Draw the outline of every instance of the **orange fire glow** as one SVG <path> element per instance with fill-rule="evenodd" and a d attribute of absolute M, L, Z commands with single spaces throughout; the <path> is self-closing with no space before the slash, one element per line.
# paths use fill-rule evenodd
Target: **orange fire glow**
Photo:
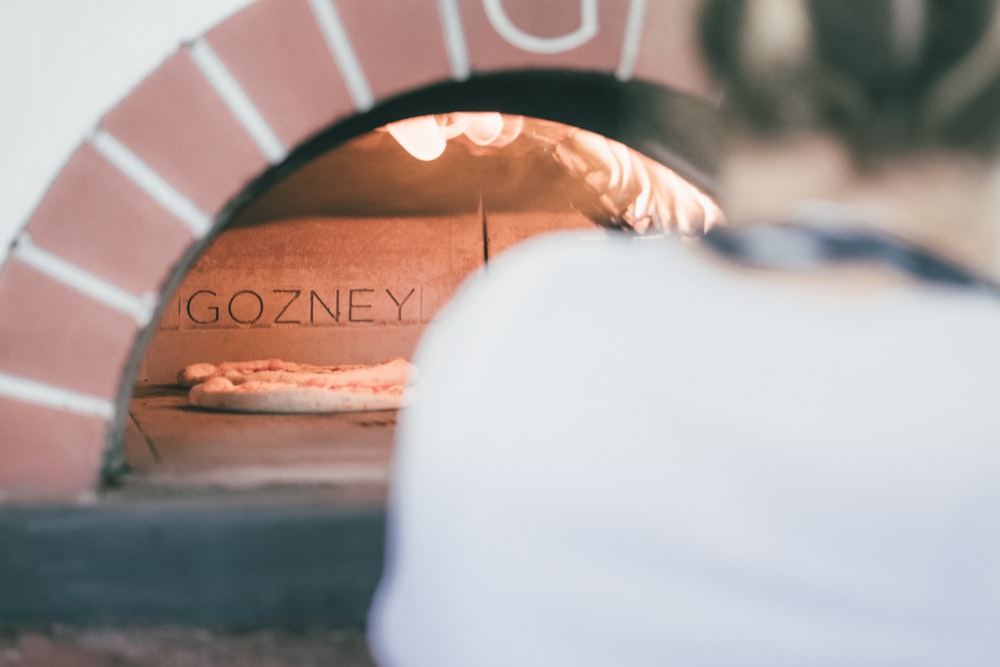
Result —
<path fill-rule="evenodd" d="M 491 112 L 458 112 L 411 118 L 386 125 L 386 130 L 408 152 L 418 160 L 433 161 L 443 154 L 449 142 L 461 142 L 476 155 L 504 148 L 519 138 L 526 138 L 546 148 L 568 175 L 580 180 L 592 193 L 595 203 L 589 215 L 601 224 L 624 227 L 641 234 L 654 231 L 698 235 L 723 221 L 723 214 L 713 200 L 672 170 L 622 144 L 595 133 L 549 121 Z"/>

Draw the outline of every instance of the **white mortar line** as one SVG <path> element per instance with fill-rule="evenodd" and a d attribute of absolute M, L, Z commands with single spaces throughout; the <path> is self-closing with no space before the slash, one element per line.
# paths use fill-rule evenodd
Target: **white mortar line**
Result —
<path fill-rule="evenodd" d="M 173 485 L 202 485 L 209 484 L 232 488 L 250 488 L 277 483 L 318 484 L 341 483 L 384 483 L 390 479 L 390 472 L 387 465 L 371 464 L 342 464 L 328 467 L 320 466 L 272 467 L 252 466 L 195 472 L 188 470 L 169 471 L 169 468 L 156 471 L 146 481 L 154 483 L 165 483 Z"/>
<path fill-rule="evenodd" d="M 133 317 L 140 327 L 144 327 L 152 320 L 157 298 L 150 292 L 137 296 L 34 244 L 27 232 L 22 232 L 16 239 L 11 252 L 11 256 L 54 279 L 90 297 L 95 300 Z"/>
<path fill-rule="evenodd" d="M 342 22 L 333 0 L 308 0 L 329 49 L 343 76 L 356 108 L 362 111 L 370 109 L 374 104 L 374 98 L 365 75 L 351 44 L 347 31 Z"/>
<path fill-rule="evenodd" d="M 630 80 L 633 76 L 640 48 L 643 27 L 647 5 L 647 0 L 631 0 L 627 19 L 619 65 L 616 72 L 616 77 L 623 81 Z"/>
<path fill-rule="evenodd" d="M 287 149 L 272 129 L 252 100 L 234 76 L 204 38 L 200 38 L 188 47 L 192 57 L 206 78 L 253 140 L 272 165 L 283 161 L 287 154 Z"/>
<path fill-rule="evenodd" d="M 451 66 L 453 79 L 463 81 L 470 77 L 470 69 L 469 56 L 457 0 L 438 0 L 439 11 L 441 18 L 446 48 Z"/>
<path fill-rule="evenodd" d="M 0 395 L 22 401 L 53 408 L 69 411 L 88 416 L 95 416 L 105 420 L 111 420 L 115 412 L 114 404 L 110 400 L 20 377 L 0 373 Z"/>
<path fill-rule="evenodd" d="M 212 218 L 196 207 L 194 203 L 145 163 L 128 148 L 104 129 L 98 128 L 89 140 L 92 146 L 110 162 L 161 205 L 188 227 L 197 238 L 201 238 L 211 229 Z"/>

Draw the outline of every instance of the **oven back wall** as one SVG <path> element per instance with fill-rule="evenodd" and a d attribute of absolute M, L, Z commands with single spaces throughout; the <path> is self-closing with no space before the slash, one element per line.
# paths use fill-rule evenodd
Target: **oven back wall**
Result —
<path fill-rule="evenodd" d="M 188 274 L 170 302 L 146 356 L 140 379 L 156 383 L 174 383 L 178 370 L 191 363 L 276 358 L 316 364 L 374 363 L 391 356 L 410 357 L 423 326 L 453 291 L 461 279 L 482 262 L 481 224 L 472 214 L 438 218 L 304 218 L 230 230 L 219 237 Z"/>

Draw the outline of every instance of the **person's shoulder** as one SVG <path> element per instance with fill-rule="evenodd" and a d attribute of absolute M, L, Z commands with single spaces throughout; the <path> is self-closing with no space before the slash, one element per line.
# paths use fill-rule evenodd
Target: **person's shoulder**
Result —
<path fill-rule="evenodd" d="M 539 295 L 550 289 L 560 289 L 570 284 L 576 286 L 627 282 L 648 283 L 651 278 L 666 273 L 684 272 L 687 262 L 680 237 L 658 236 L 637 236 L 609 229 L 560 231 L 534 237 L 504 252 L 491 261 L 469 284 L 471 288 L 505 293 L 512 289 Z"/>
<path fill-rule="evenodd" d="M 467 336 L 484 332 L 494 341 L 498 332 L 517 327 L 549 331 L 586 320 L 592 323 L 614 319 L 663 317 L 668 312 L 680 313 L 690 311 L 693 302 L 714 298 L 716 276 L 686 248 L 687 240 L 676 236 L 641 236 L 610 230 L 595 229 L 560 231 L 534 237 L 502 252 L 465 281 L 450 301 L 432 320 L 432 330 L 460 330 Z"/>
<path fill-rule="evenodd" d="M 703 286 L 704 270 L 678 237 L 645 237 L 601 230 L 562 231 L 535 237 L 503 252 L 465 281 L 453 298 L 433 318 L 419 348 L 420 357 L 462 354 L 474 340 L 478 355 L 488 348 L 495 354 L 508 349 L 544 348 L 557 339 L 564 347 L 570 340 L 578 343 L 625 330 L 649 331 L 670 326 L 670 321 L 688 316 L 704 307 L 702 300 L 714 298 Z"/>
<path fill-rule="evenodd" d="M 527 272 L 541 275 L 559 273 L 575 266 L 611 261 L 623 244 L 618 234 L 599 229 L 567 230 L 548 233 L 533 237 L 507 250 L 490 260 L 485 273 L 490 283 L 522 276 Z"/>
<path fill-rule="evenodd" d="M 491 267 L 510 264 L 539 262 L 545 265 L 575 263 L 610 262 L 633 258 L 644 249 L 670 253 L 678 249 L 683 241 L 683 237 L 659 234 L 639 235 L 610 229 L 575 229 L 551 232 L 533 237 L 509 249 L 490 262 Z"/>

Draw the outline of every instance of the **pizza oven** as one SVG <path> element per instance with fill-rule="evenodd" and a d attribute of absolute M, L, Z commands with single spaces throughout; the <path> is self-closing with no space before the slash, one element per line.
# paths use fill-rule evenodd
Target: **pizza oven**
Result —
<path fill-rule="evenodd" d="M 346 138 L 339 132 L 317 139 L 301 159 L 256 184 L 182 275 L 164 304 L 139 365 L 126 430 L 126 485 L 252 487 L 295 484 L 340 484 L 378 494 L 386 488 L 397 410 L 293 414 L 236 413 L 192 408 L 176 377 L 189 364 L 273 359 L 318 365 L 374 364 L 393 357 L 410 359 L 426 326 L 466 278 L 517 244 L 538 234 L 585 227 L 641 235 L 678 234 L 695 237 L 722 218 L 710 196 L 703 154 L 681 155 L 659 124 L 629 131 L 672 163 L 673 169 L 605 135 L 553 120 L 570 101 L 561 97 L 540 117 L 494 111 L 443 111 L 415 116 L 406 108 L 443 109 L 431 90 L 370 121 L 392 120 Z M 504 86 L 545 86 L 581 94 L 605 87 L 603 102 L 591 102 L 589 112 L 616 119 L 635 89 L 554 73 L 502 82 Z M 645 107 L 689 104 L 645 88 Z M 696 146 L 704 126 L 684 130 L 688 145 Z"/>
<path fill-rule="evenodd" d="M 103 489 L 241 488 L 293 484 L 344 485 L 384 493 L 396 416 L 393 412 L 310 415 L 239 414 L 192 409 L 175 377 L 186 364 L 273 358 L 316 364 L 365 364 L 396 356 L 410 358 L 424 328 L 466 277 L 529 236 L 581 227 L 695 235 L 722 218 L 712 201 L 716 130 L 711 91 L 693 46 L 695 0 L 659 4 L 638 0 L 563 0 L 546 3 L 511 0 L 413 0 L 389 15 L 363 0 L 258 0 L 175 53 L 107 114 L 66 163 L 10 248 L 0 275 L 0 414 L 9 428 L 0 450 L 8 464 L 0 473 L 0 498 L 11 500 L 90 498 Z"/>
<path fill-rule="evenodd" d="M 0 258 L 0 502 L 13 506 L 0 513 L 0 627 L 30 623 L 259 625 L 362 624 L 382 559 L 385 496 L 397 413 L 391 410 L 335 414 L 248 414 L 194 409 L 176 376 L 187 363 L 274 359 L 313 364 L 365 364 L 396 356 L 410 359 L 423 331 L 465 278 L 532 235 L 587 227 L 600 233 L 697 234 L 722 217 L 712 200 L 716 147 L 715 96 L 693 45 L 697 0 L 411 0 L 383 4 L 366 0 L 248 0 L 246 7 L 176 51 L 112 107 L 70 155 Z M 595 304 L 595 318 L 613 317 L 613 304 Z"/>

